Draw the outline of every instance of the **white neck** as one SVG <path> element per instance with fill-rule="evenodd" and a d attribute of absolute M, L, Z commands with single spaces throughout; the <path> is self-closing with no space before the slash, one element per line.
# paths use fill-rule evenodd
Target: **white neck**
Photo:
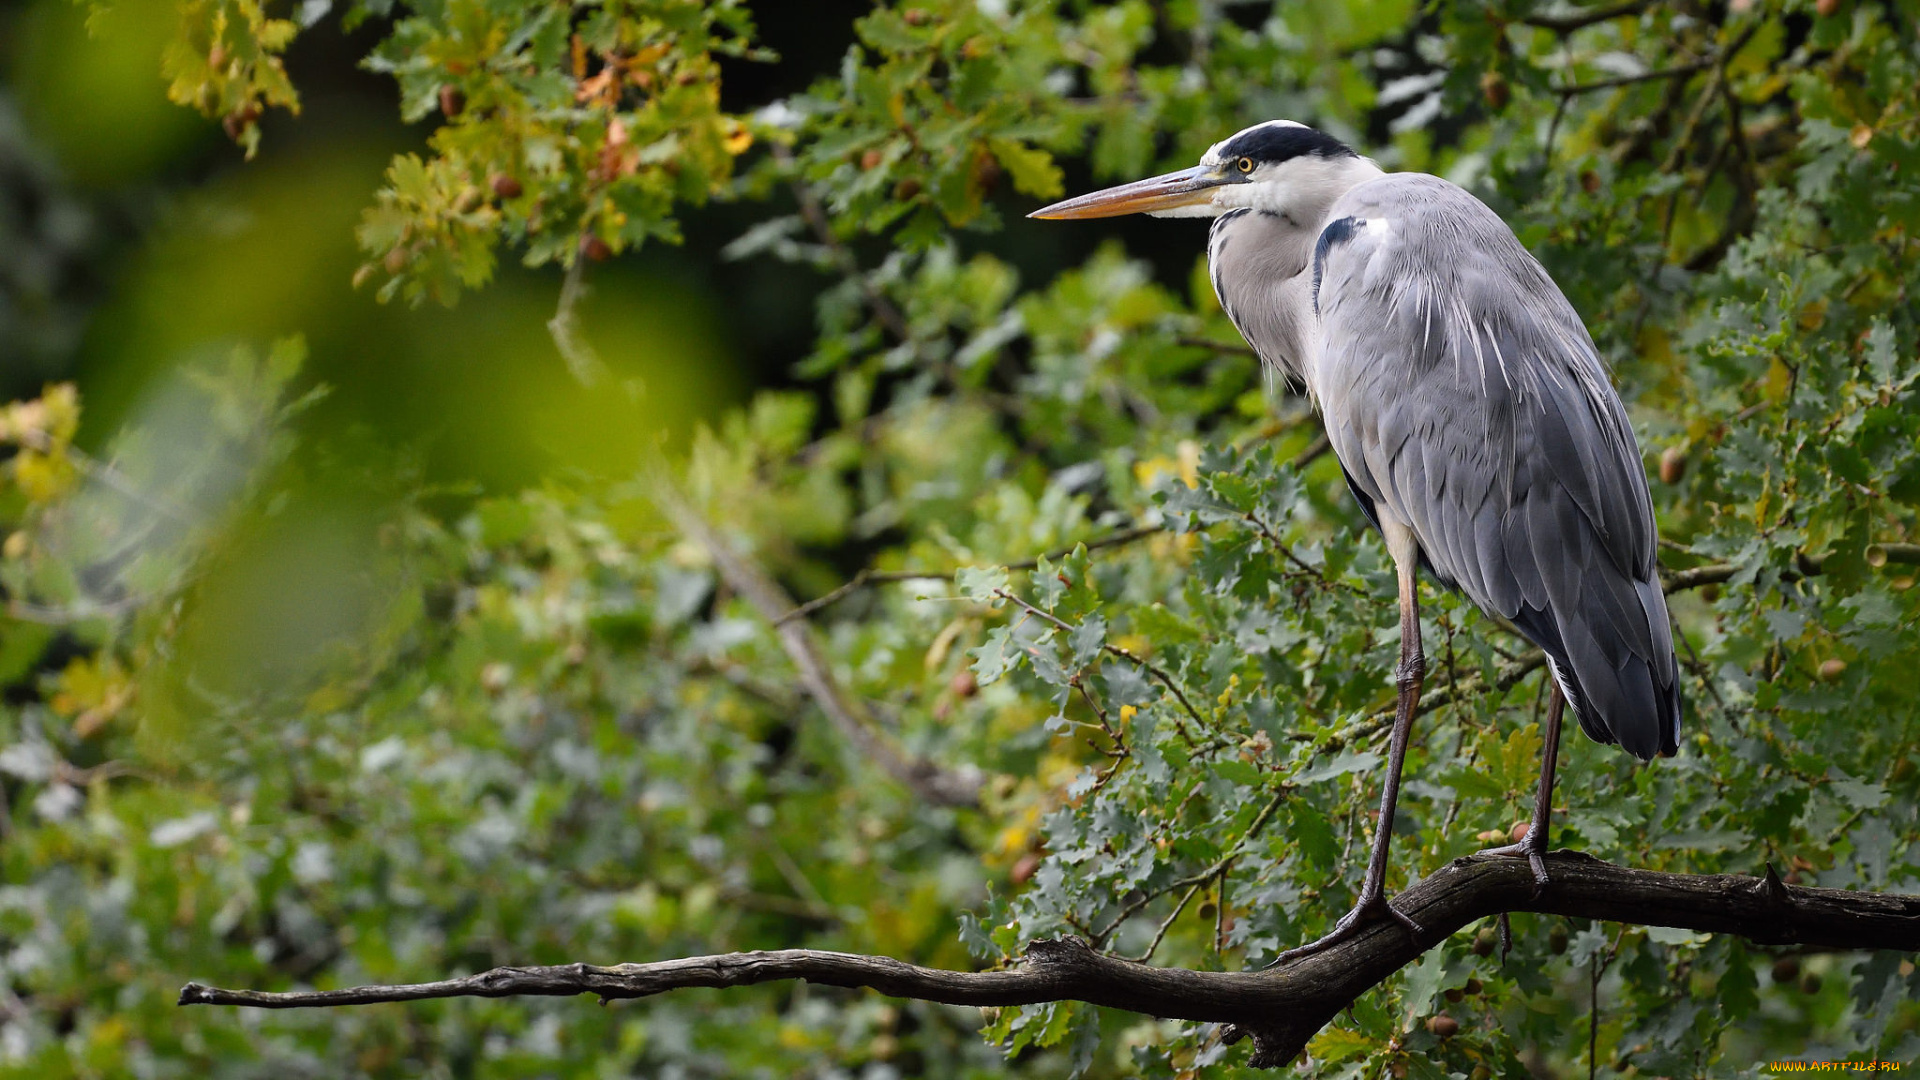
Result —
<path fill-rule="evenodd" d="M 1209 240 L 1208 259 L 1216 294 L 1232 322 L 1263 359 L 1300 384 L 1307 384 L 1306 350 L 1312 328 L 1311 263 L 1313 248 L 1334 203 L 1351 188 L 1385 174 L 1371 159 L 1301 157 L 1263 168 L 1250 183 L 1223 185 L 1215 201 L 1218 217 Z"/>

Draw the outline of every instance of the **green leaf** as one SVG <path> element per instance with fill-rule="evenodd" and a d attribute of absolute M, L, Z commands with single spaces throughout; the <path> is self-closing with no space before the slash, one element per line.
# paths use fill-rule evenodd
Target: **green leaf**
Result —
<path fill-rule="evenodd" d="M 1056 199 L 1064 192 L 1062 172 L 1049 153 L 1015 140 L 1003 138 L 989 138 L 988 143 L 990 151 L 1006 170 L 1016 189 L 1025 194 L 1041 199 Z"/>
<path fill-rule="evenodd" d="M 1007 569 L 999 566 L 983 567 L 963 567 L 956 572 L 955 579 L 956 586 L 965 597 L 974 602 L 999 606 L 1002 602 L 998 594 L 1008 588 L 1009 579 Z"/>
<path fill-rule="evenodd" d="M 1288 806 L 1292 826 L 1288 834 L 1308 863 L 1317 869 L 1326 870 L 1336 867 L 1339 856 L 1339 846 L 1331 825 L 1324 814 L 1305 801 L 1295 801 Z"/>

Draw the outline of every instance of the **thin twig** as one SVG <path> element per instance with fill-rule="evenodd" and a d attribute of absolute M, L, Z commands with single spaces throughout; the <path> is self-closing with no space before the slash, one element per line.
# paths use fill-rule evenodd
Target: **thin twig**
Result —
<path fill-rule="evenodd" d="M 1603 22 L 1618 18 L 1642 14 L 1652 6 L 1649 0 L 1629 0 L 1614 6 L 1575 11 L 1564 14 L 1547 14 L 1535 13 L 1522 17 L 1519 21 L 1525 25 L 1547 30 L 1564 35 Z"/>
<path fill-rule="evenodd" d="M 776 620 L 776 624 L 808 616 L 837 602 L 866 585 L 905 582 L 917 580 L 954 580 L 957 570 L 901 571 L 881 571 L 865 568 L 841 585 L 821 596 L 799 605 Z M 1055 561 L 1067 557 L 1084 545 L 1090 551 L 1125 544 L 1163 532 L 1162 526 L 1131 526 L 1059 549 L 1042 556 L 1005 564 L 1004 568 L 1010 570 L 1028 570 L 1036 568 L 1041 559 Z"/>
<path fill-rule="evenodd" d="M 1185 886 L 1202 884 L 1226 872 L 1233 862 L 1245 854 L 1244 845 L 1259 834 L 1274 812 L 1294 789 L 1291 785 L 1282 785 L 1226 853 L 1202 871 L 1176 880 L 1161 889 L 1145 895 L 1128 904 L 1094 938 L 1094 947 L 1098 948 L 1124 923 L 1155 900 Z"/>
<path fill-rule="evenodd" d="M 1123 647 L 1109 643 L 1102 646 L 1104 652 L 1128 661 L 1145 671 L 1169 691 L 1191 719 L 1204 730 L 1207 724 L 1169 673 L 1154 663 Z M 1059 629 L 1070 632 L 1074 629 L 1070 624 L 1037 607 L 1005 588 L 993 589 L 993 595 L 1009 601 L 1024 609 L 1027 613 L 1050 623 Z"/>
<path fill-rule="evenodd" d="M 1323 431 L 1318 435 L 1291 460 L 1290 465 L 1295 470 L 1303 469 L 1329 451 L 1331 447 L 1329 438 Z"/>
<path fill-rule="evenodd" d="M 1592 82 L 1553 88 L 1555 92 L 1565 98 L 1600 90 L 1616 88 L 1646 82 L 1671 79 L 1694 75 L 1713 66 L 1713 60 L 1702 60 L 1659 70 L 1598 80 Z"/>
<path fill-rule="evenodd" d="M 658 506 L 683 534 L 707 550 L 724 581 L 768 619 L 799 675 L 803 688 L 846 738 L 886 772 L 936 805 L 976 806 L 983 778 L 975 768 L 948 769 L 926 759 L 910 756 L 880 729 L 863 702 L 838 684 L 811 624 L 803 620 L 777 621 L 794 607 L 792 600 L 775 581 L 718 534 L 678 488 L 663 464 L 656 461 L 648 468 L 650 493 Z"/>
<path fill-rule="evenodd" d="M 1170 928 L 1205 883 L 1205 881 L 1194 883 L 1181 898 L 1170 913 L 1159 923 L 1151 940 L 1140 955 L 1134 958 L 1136 962 L 1144 963 L 1152 958 Z"/>
<path fill-rule="evenodd" d="M 1727 67 L 1733 57 L 1750 41 L 1761 25 L 1761 20 L 1755 20 L 1707 62 L 1713 69 L 1712 78 L 1686 119 L 1681 131 L 1660 171 L 1670 172 L 1677 167 L 1693 140 L 1693 136 L 1712 101 L 1718 96 L 1727 76 Z"/>
<path fill-rule="evenodd" d="M 8 597 L 5 607 L 7 617 L 21 621 L 49 626 L 66 626 L 95 619 L 115 619 L 140 607 L 147 597 L 131 595 L 106 602 L 81 601 L 70 605 L 57 606 L 45 605 Z"/>
<path fill-rule="evenodd" d="M 585 265 L 588 260 L 583 252 L 576 252 L 564 278 L 560 297 L 554 314 L 547 323 L 550 334 L 574 378 L 583 386 L 592 387 L 599 383 L 608 370 L 594 347 L 587 341 L 582 333 L 577 308 L 590 291 L 584 280 Z"/>
<path fill-rule="evenodd" d="M 877 321 L 900 342 L 913 341 L 912 329 L 905 316 L 889 297 L 877 287 L 859 265 L 856 257 L 833 230 L 829 216 L 813 191 L 798 175 L 791 152 L 786 146 L 776 143 L 773 148 L 773 155 L 782 168 L 794 173 L 790 186 L 803 218 L 838 270 L 858 285 Z"/>
<path fill-rule="evenodd" d="M 1175 340 L 1177 345 L 1204 348 L 1223 353 L 1252 356 L 1256 355 L 1254 350 L 1243 342 L 1236 343 L 1189 335 L 1179 335 Z"/>

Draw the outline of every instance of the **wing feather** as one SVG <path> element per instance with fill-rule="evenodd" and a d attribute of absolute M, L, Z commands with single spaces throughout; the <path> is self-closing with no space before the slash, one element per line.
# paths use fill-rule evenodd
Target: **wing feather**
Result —
<path fill-rule="evenodd" d="M 1306 366 L 1306 380 L 1327 418 L 1329 438 L 1369 516 L 1404 521 L 1420 542 L 1424 562 L 1442 583 L 1458 587 L 1487 612 L 1507 618 L 1549 653 L 1587 733 L 1644 757 L 1675 749 L 1680 702 L 1665 601 L 1657 580 L 1654 518 L 1641 460 L 1627 417 L 1584 326 L 1558 289 L 1495 214 L 1464 191 L 1434 177 L 1398 173 L 1359 186 L 1336 203 L 1331 218 L 1344 223 L 1340 237 L 1316 246 L 1320 339 Z"/>

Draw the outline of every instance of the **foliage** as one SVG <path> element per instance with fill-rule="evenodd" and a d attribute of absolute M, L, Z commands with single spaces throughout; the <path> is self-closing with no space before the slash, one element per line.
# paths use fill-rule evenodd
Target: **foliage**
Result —
<path fill-rule="evenodd" d="M 1867 544 L 1913 540 L 1920 485 L 1920 326 L 1912 292 L 1920 229 L 1920 7 L 1911 2 L 1655 5 L 1575 26 L 1564 9 L 1505 3 L 1112 4 L 915 0 L 864 15 L 839 75 L 748 115 L 721 109 L 716 56 L 753 54 L 741 3 L 500 4 L 455 0 L 352 14 L 392 20 L 369 63 L 399 79 L 403 116 L 442 115 L 423 156 L 396 159 L 359 235 L 390 296 L 446 298 L 485 282 L 503 242 L 537 265 L 672 238 L 686 206 L 717 196 L 761 212 L 727 257 L 792 260 L 829 271 L 799 389 L 765 390 L 675 453 L 678 481 L 726 539 L 802 596 L 823 596 L 863 567 L 885 574 L 812 614 L 833 672 L 915 754 L 989 774 L 978 809 L 926 806 L 820 721 L 772 627 L 654 507 L 646 479 L 560 475 L 528 491 L 444 491 L 419 484 L 400 451 L 306 422 L 297 343 L 192 362 L 139 423 L 95 456 L 74 449 L 78 401 L 64 388 L 8 411 L 5 674 L 26 686 L 4 715 L 6 1060 L 25 1075 L 565 1075 L 1228 1074 L 1244 1056 L 1203 1030 L 1065 1005 L 997 1011 L 976 1040 L 977 1014 L 794 986 L 593 1009 L 576 1002 L 464 1002 L 324 1014 L 175 1014 L 170 991 L 187 977 L 234 985 L 425 980 L 496 964 L 620 960 L 799 944 L 886 953 L 928 964 L 1004 963 L 1031 939 L 1067 932 L 1152 963 L 1247 968 L 1326 928 L 1358 888 L 1395 654 L 1390 565 L 1313 440 L 1313 419 L 1239 348 L 1197 263 L 1159 270 L 1110 242 L 1047 280 L 1024 281 L 1005 217 L 1061 190 L 1074 154 L 1104 181 L 1189 162 L 1209 142 L 1255 120 L 1289 115 L 1378 147 L 1382 164 L 1451 175 L 1498 206 L 1590 320 L 1649 450 L 1668 566 L 1734 565 L 1723 586 L 1675 596 L 1689 700 L 1682 754 L 1648 767 L 1575 736 L 1564 751 L 1558 841 L 1637 867 L 1789 874 L 1824 886 L 1920 892 L 1913 566 L 1867 564 Z M 1512 954 L 1452 940 L 1323 1032 L 1309 1050 L 1315 1075 L 1750 1074 L 1769 1059 L 1920 1056 L 1920 975 L 1892 954 L 1780 956 L 1733 939 L 1515 916 Z M 1397 822 L 1395 885 L 1501 838 L 1530 805 L 1544 686 L 1523 642 L 1447 593 L 1423 593 L 1432 672 Z M 285 40 L 229 18 L 232 55 L 275 56 Z"/>

